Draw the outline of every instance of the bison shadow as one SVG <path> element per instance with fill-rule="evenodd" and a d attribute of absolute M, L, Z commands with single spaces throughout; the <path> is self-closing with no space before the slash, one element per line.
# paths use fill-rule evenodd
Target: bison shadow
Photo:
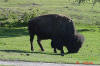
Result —
<path fill-rule="evenodd" d="M 37 52 L 37 51 L 34 52 L 22 50 L 0 50 L 0 52 L 4 52 L 11 53 L 19 53 L 32 54 L 40 54 L 53 55 L 62 55 L 60 53 L 56 53 L 50 52 L 51 53 L 47 52 L 49 53 L 40 51 Z M 69 53 L 65 53 L 65 55 L 69 54 Z M 71 54 L 72 53 L 70 53 L 70 54 Z"/>
<path fill-rule="evenodd" d="M 22 50 L 0 50 L 2 52 L 13 53 L 33 53 L 31 52 L 30 52 Z"/>
<path fill-rule="evenodd" d="M 6 28 L 1 27 L 0 30 L 0 38 L 5 38 L 12 37 L 16 37 L 21 36 L 28 35 L 27 28 L 12 28 L 14 27 L 10 28 L 8 28 L 4 27 Z"/>
<path fill-rule="evenodd" d="M 80 29 L 76 31 L 81 32 L 86 32 L 90 31 L 91 32 L 95 32 L 97 30 L 93 29 Z"/>

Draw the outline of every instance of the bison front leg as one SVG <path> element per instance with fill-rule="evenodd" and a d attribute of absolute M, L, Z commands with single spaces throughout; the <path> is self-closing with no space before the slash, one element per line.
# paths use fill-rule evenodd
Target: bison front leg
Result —
<path fill-rule="evenodd" d="M 61 48 L 61 56 L 65 56 L 64 55 L 63 45 Z"/>
<path fill-rule="evenodd" d="M 56 48 L 54 48 L 54 53 L 57 53 Z"/>
<path fill-rule="evenodd" d="M 52 38 L 51 45 L 52 49 L 53 47 L 54 53 L 57 53 L 56 49 L 57 41 L 53 39 Z"/>
<path fill-rule="evenodd" d="M 59 44 L 61 45 L 58 45 L 57 49 L 61 51 L 61 56 L 64 56 L 63 44 Z"/>
<path fill-rule="evenodd" d="M 57 46 L 57 50 L 58 48 L 61 52 L 61 56 L 64 56 L 63 44 L 63 42 L 64 41 L 60 40 L 56 43 L 58 43 Z"/>

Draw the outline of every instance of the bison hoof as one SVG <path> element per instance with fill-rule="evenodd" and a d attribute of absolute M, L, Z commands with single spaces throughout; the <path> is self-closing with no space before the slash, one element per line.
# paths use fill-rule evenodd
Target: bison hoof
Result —
<path fill-rule="evenodd" d="M 32 53 L 34 50 L 35 49 L 31 49 Z"/>
<path fill-rule="evenodd" d="M 46 51 L 43 49 L 41 49 L 41 51 Z"/>
<path fill-rule="evenodd" d="M 44 52 L 44 50 L 41 51 Z"/>
<path fill-rule="evenodd" d="M 54 53 L 57 53 L 56 49 L 55 51 L 54 49 Z"/>
<path fill-rule="evenodd" d="M 64 56 L 64 53 L 61 53 L 61 56 Z"/>
<path fill-rule="evenodd" d="M 57 51 L 54 51 L 54 53 L 57 53 Z"/>

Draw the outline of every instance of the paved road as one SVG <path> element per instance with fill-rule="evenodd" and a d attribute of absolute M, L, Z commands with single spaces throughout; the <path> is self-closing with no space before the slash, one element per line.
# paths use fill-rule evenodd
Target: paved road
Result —
<path fill-rule="evenodd" d="M 36 62 L 30 62 L 18 61 L 0 61 L 0 65 L 8 65 L 21 66 L 100 66 L 100 65 L 88 65 L 76 64 L 62 64 L 50 63 L 46 63 L 38 62 L 40 63 Z"/>

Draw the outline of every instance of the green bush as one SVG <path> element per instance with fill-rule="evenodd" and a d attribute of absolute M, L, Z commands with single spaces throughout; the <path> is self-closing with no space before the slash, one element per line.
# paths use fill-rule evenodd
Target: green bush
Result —
<path fill-rule="evenodd" d="M 0 26 L 13 27 L 26 26 L 27 26 L 28 22 L 30 19 L 35 17 L 39 15 L 39 9 L 35 8 L 32 8 L 28 10 L 23 12 L 11 9 L 1 9 L 0 12 L 0 23 L 2 23 L 2 25 Z"/>
<path fill-rule="evenodd" d="M 22 25 L 27 25 L 29 20 L 32 18 L 33 18 L 39 15 L 38 12 L 39 14 L 39 10 L 38 9 L 34 9 L 28 12 L 24 12 L 24 13 L 19 21 L 22 23 L 24 24 Z"/>

